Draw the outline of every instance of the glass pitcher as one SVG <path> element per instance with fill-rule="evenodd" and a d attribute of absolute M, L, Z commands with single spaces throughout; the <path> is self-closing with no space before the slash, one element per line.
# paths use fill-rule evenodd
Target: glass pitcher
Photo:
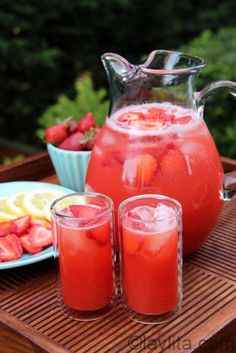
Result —
<path fill-rule="evenodd" d="M 236 178 L 231 174 L 224 176 L 220 159 L 214 142 L 203 119 L 204 104 L 212 94 L 223 88 L 236 96 L 236 83 L 229 81 L 218 81 L 210 84 L 199 92 L 195 92 L 195 84 L 200 70 L 205 66 L 205 62 L 200 58 L 171 51 L 157 50 L 150 53 L 146 61 L 140 65 L 133 65 L 117 54 L 107 53 L 102 56 L 102 61 L 108 75 L 110 87 L 110 107 L 108 116 L 94 147 L 88 169 L 86 183 L 86 190 L 105 194 L 112 198 L 117 209 L 120 202 L 134 195 L 147 194 L 162 194 L 178 200 L 183 208 L 183 248 L 185 256 L 198 248 L 211 232 L 216 224 L 224 201 L 234 197 L 236 188 Z"/>

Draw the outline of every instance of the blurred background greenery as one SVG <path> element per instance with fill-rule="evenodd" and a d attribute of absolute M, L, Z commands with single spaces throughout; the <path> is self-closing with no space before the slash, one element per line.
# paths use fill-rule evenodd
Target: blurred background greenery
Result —
<path fill-rule="evenodd" d="M 55 119 L 71 116 L 81 116 L 88 111 L 93 111 L 100 125 L 106 114 L 108 104 L 106 75 L 100 61 L 101 54 L 107 51 L 119 53 L 130 61 L 137 63 L 141 57 L 154 49 L 161 48 L 179 50 L 200 56 L 206 60 L 207 66 L 201 73 L 197 89 L 200 89 L 209 82 L 220 79 L 236 80 L 236 29 L 235 22 L 236 4 L 235 0 L 213 1 L 196 1 L 150 0 L 145 2 L 140 0 L 18 0 L 9 1 L 0 0 L 0 106 L 1 110 L 0 121 L 0 146 L 5 146 L 1 151 L 2 163 L 10 163 L 4 154 L 8 146 L 13 146 L 16 150 L 26 154 L 44 148 L 38 136 L 42 135 L 42 129 L 55 121 Z M 222 154 L 236 158 L 236 128 L 235 99 L 228 94 L 221 93 L 216 95 L 214 100 L 207 104 L 205 116 L 219 149 Z"/>

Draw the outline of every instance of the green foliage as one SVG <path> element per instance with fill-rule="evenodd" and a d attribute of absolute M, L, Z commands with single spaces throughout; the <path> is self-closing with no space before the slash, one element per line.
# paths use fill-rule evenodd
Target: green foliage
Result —
<path fill-rule="evenodd" d="M 119 53 L 132 62 L 137 63 L 142 54 L 148 54 L 151 50 L 160 48 L 175 49 L 198 35 L 207 28 L 215 33 L 223 23 L 229 26 L 235 26 L 236 1 L 232 0 L 217 1 L 213 0 L 199 0 L 194 2 L 183 0 L 178 1 L 168 0 L 151 0 L 147 1 L 135 0 L 60 0 L 40 1 L 30 0 L 0 1 L 0 77 L 1 83 L 0 106 L 1 111 L 0 120 L 0 133 L 4 137 L 35 145 L 36 141 L 34 133 L 37 127 L 37 120 L 49 106 L 54 105 L 61 93 L 70 99 L 74 98 L 74 83 L 77 76 L 84 72 L 91 71 L 95 87 L 103 87 L 107 86 L 106 76 L 100 62 L 100 57 L 102 53 L 110 51 Z M 206 53 L 196 52 L 207 59 Z M 230 78 L 225 72 L 225 78 Z"/>
<path fill-rule="evenodd" d="M 18 162 L 24 159 L 25 157 L 22 155 L 17 155 L 13 157 L 3 157 L 1 164 L 2 165 L 4 166 L 9 165 L 15 162 Z"/>
<path fill-rule="evenodd" d="M 79 121 L 86 113 L 90 111 L 94 113 L 96 119 L 96 123 L 101 126 L 107 114 L 108 106 L 107 93 L 105 89 L 101 88 L 97 90 L 94 89 L 92 80 L 88 72 L 75 81 L 75 87 L 76 95 L 74 99 L 71 99 L 64 95 L 59 96 L 58 101 L 53 105 L 49 107 L 39 119 L 39 124 L 42 128 L 37 131 L 38 136 L 42 138 L 44 133 L 44 129 L 58 122 L 64 121 L 66 118 L 70 117 Z"/>
<path fill-rule="evenodd" d="M 208 30 L 203 32 L 200 36 L 193 40 L 187 45 L 181 47 L 181 51 L 204 58 L 207 64 L 206 66 L 200 74 L 198 81 L 198 88 L 199 90 L 209 83 L 218 80 L 229 80 L 236 81 L 236 67 L 235 63 L 236 43 L 236 28 L 226 28 L 214 33 Z M 231 96 L 229 93 L 219 92 L 206 104 L 205 111 L 205 118 L 216 142 L 221 154 L 233 157 L 236 157 L 236 101 L 235 97 Z"/>

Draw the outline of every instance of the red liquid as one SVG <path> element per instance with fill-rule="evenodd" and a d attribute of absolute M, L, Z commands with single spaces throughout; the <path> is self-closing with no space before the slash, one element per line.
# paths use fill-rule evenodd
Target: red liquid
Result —
<path fill-rule="evenodd" d="M 71 308 L 78 310 L 95 310 L 106 306 L 111 302 L 113 295 L 113 272 L 112 263 L 111 232 L 109 220 L 104 220 L 98 225 L 82 228 L 69 228 L 64 224 L 57 224 L 58 230 L 59 267 L 60 273 L 61 289 L 64 303 Z"/>
<path fill-rule="evenodd" d="M 130 124 L 125 121 L 119 121 L 119 116 L 123 116 L 124 110 L 116 112 L 114 116 L 107 120 L 97 140 L 89 165 L 86 182 L 86 190 L 91 190 L 105 194 L 112 198 L 117 209 L 120 202 L 132 196 L 151 193 L 162 194 L 173 198 L 179 201 L 183 208 L 183 249 L 185 255 L 190 253 L 202 243 L 212 231 L 218 219 L 223 203 L 220 199 L 220 193 L 222 189 L 223 177 L 221 162 L 213 140 L 203 120 L 192 110 L 187 110 L 171 105 L 143 105 L 130 107 L 130 112 L 141 111 L 145 119 L 149 109 L 163 108 L 167 117 L 163 126 L 159 115 L 156 127 L 152 120 L 147 124 L 134 122 Z M 182 117 L 188 119 L 177 120 Z"/>
<path fill-rule="evenodd" d="M 178 300 L 178 236 L 177 227 L 162 233 L 146 233 L 136 230 L 132 230 L 123 225 L 122 239 L 123 237 L 123 258 L 124 266 L 123 271 L 124 275 L 123 280 L 123 290 L 128 306 L 136 312 L 144 314 L 161 314 L 166 313 L 172 310 L 177 306 Z"/>

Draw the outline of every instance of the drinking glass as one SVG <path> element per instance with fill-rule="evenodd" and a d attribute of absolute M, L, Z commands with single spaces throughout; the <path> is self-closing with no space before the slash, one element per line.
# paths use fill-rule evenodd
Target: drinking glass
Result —
<path fill-rule="evenodd" d="M 181 205 L 175 200 L 161 195 L 153 195 L 149 194 L 130 198 L 122 202 L 119 207 L 120 262 L 121 290 L 122 302 L 130 317 L 134 320 L 143 323 L 155 324 L 169 321 L 179 313 L 181 308 L 182 292 L 182 213 Z"/>
<path fill-rule="evenodd" d="M 58 296 L 59 304 L 65 315 L 74 319 L 85 321 L 95 320 L 100 318 L 109 313 L 114 304 L 116 288 L 115 283 L 113 239 L 113 203 L 111 199 L 101 194 L 91 193 L 76 193 L 64 196 L 54 201 L 51 207 L 54 243 L 54 255 L 57 260 L 58 288 Z"/>

